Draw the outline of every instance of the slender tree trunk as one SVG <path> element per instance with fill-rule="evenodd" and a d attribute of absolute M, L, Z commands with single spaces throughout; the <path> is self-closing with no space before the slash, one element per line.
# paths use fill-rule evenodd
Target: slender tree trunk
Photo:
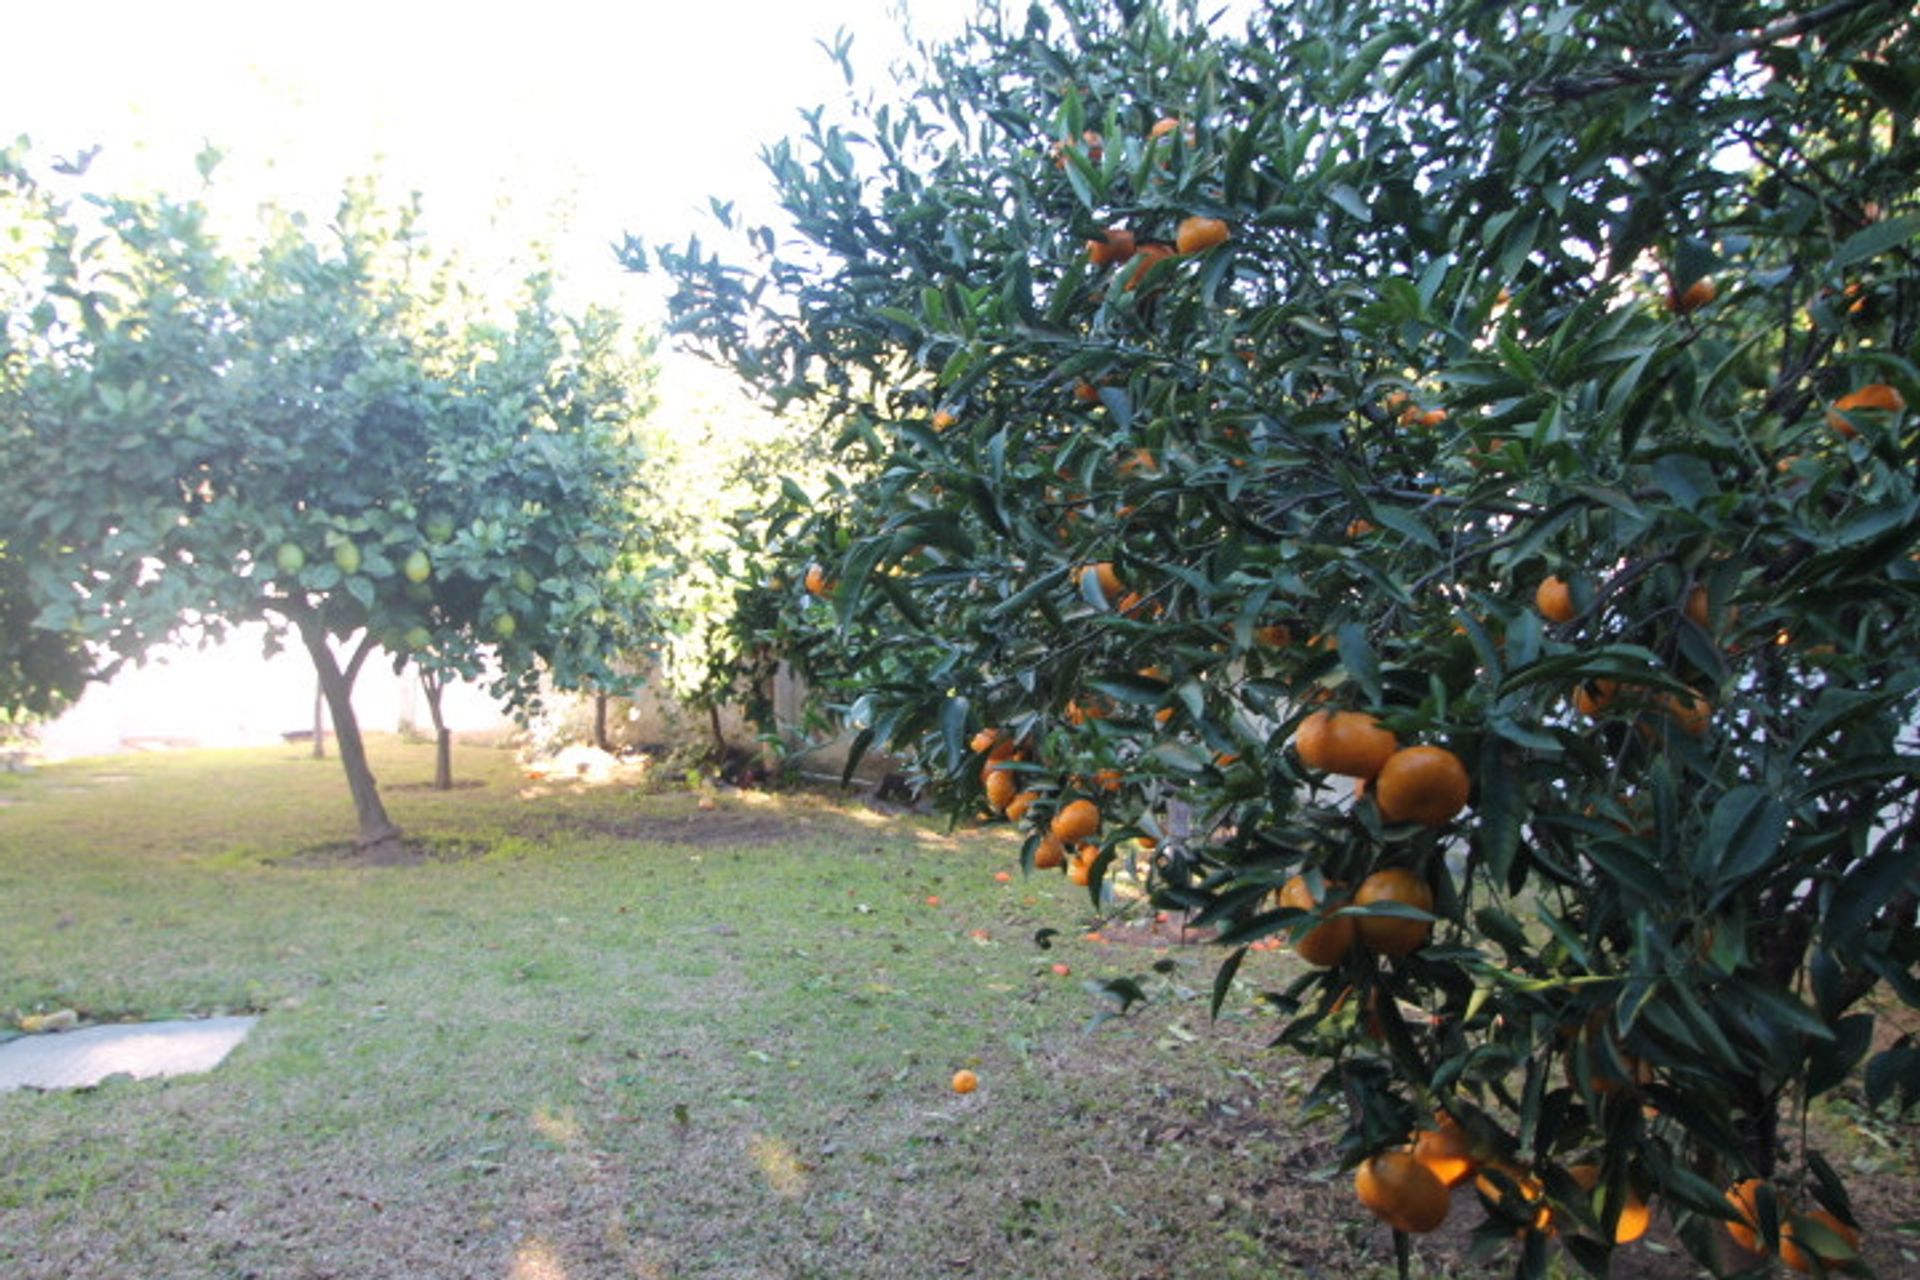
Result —
<path fill-rule="evenodd" d="M 596 690 L 594 696 L 594 742 L 597 749 L 611 754 L 612 749 L 609 741 L 607 724 L 609 696 L 604 690 Z"/>
<path fill-rule="evenodd" d="M 316 679 L 313 709 L 313 730 L 312 757 L 320 760 L 325 757 L 325 731 L 326 725 L 324 695 L 321 683 Z"/>
<path fill-rule="evenodd" d="M 351 700 L 352 686 L 362 661 L 371 648 L 370 636 L 343 669 L 332 650 L 323 624 L 311 612 L 294 613 L 295 623 L 313 661 L 337 739 L 338 752 L 347 777 L 358 820 L 357 848 L 364 854 L 397 844 L 402 832 L 388 817 L 369 766 Z"/>
<path fill-rule="evenodd" d="M 443 791 L 451 790 L 453 785 L 451 765 L 451 734 L 444 722 L 441 699 L 445 685 L 443 676 L 422 670 L 420 680 L 425 694 L 436 736 L 436 763 L 434 789 Z"/>

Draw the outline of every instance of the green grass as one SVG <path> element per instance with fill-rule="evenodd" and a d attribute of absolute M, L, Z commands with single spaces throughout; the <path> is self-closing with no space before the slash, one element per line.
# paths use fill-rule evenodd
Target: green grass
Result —
<path fill-rule="evenodd" d="M 1055 875 L 996 882 L 1017 860 L 1005 833 L 960 833 L 820 795 L 724 795 L 710 812 L 687 790 L 528 783 L 505 752 L 467 748 L 455 760 L 462 790 L 432 793 L 430 747 L 379 739 L 373 757 L 395 817 L 430 855 L 416 866 L 365 867 L 340 856 L 352 816 L 338 765 L 290 748 L 117 757 L 0 777 L 0 1037 L 18 1014 L 73 1007 L 93 1021 L 253 1011 L 265 1015 L 251 1038 L 214 1074 L 65 1093 L 0 1095 L 0 1277 L 283 1278 L 333 1276 L 588 1280 L 610 1277 L 1384 1277 L 1392 1273 L 1389 1234 L 1356 1206 L 1324 1123 L 1308 1123 L 1297 1103 L 1320 1068 L 1264 1047 L 1278 1026 L 1251 998 L 1296 972 L 1286 953 L 1250 955 L 1219 1023 L 1205 1009 L 1218 953 L 1109 921 L 1094 944 L 1086 896 Z M 1881 1274 L 1902 1274 L 1914 1259 L 1885 1224 L 1912 1216 L 1911 1130 L 1874 1122 L 1874 1175 L 1853 1188 L 1875 1222 Z M 1465 1263 L 1465 1235 L 1481 1214 L 1461 1195 L 1444 1233 L 1417 1244 L 1414 1276 L 1507 1275 L 1512 1260 Z M 1664 1280 L 1696 1274 L 1667 1238 L 1622 1257 L 1615 1273 Z M 1087 985 L 1118 976 L 1138 980 L 1151 998 L 1127 1017 L 1088 1029 L 1105 1004 Z M 957 1098 L 947 1082 L 962 1065 L 980 1073 L 980 1092 Z"/>
<path fill-rule="evenodd" d="M 532 795 L 505 752 L 463 750 L 455 774 L 483 786 L 433 794 L 428 748 L 381 740 L 374 759 L 397 821 L 441 855 L 416 866 L 365 868 L 315 848 L 348 835 L 351 815 L 337 764 L 290 749 L 135 756 L 75 763 L 0 782 L 0 1016 L 70 1006 L 94 1020 L 256 1011 L 266 1016 L 249 1041 L 213 1075 L 72 1093 L 0 1095 L 0 1276 L 470 1276 L 580 1280 L 604 1276 L 1082 1276 L 1366 1274 L 1388 1258 L 1385 1234 L 1356 1215 L 1323 1137 L 1295 1127 L 1305 1068 L 1260 1047 L 1275 1027 L 1242 1002 L 1217 1026 L 1205 1016 L 1214 952 L 1082 939 L 1087 899 L 1056 876 L 996 883 L 1015 846 L 991 832 L 949 838 L 933 825 L 815 797 L 726 796 L 708 813 L 691 793 L 561 785 Z M 1102 1003 L 1084 979 L 1139 977 L 1153 998 L 1129 1018 L 1086 1030 Z M 980 1072 L 980 1092 L 956 1098 L 946 1082 L 961 1065 Z M 1064 930 L 1052 951 L 1033 944 L 1040 927 Z"/>

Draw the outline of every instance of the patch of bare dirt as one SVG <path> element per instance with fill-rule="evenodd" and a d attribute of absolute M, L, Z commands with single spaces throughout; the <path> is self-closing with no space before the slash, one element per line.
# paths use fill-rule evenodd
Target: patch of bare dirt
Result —
<path fill-rule="evenodd" d="M 352 841 L 335 841 L 303 848 L 284 858 L 263 860 L 263 865 L 305 869 L 333 869 L 379 867 L 404 867 L 464 861 L 483 856 L 490 846 L 484 841 L 441 837 L 404 838 L 364 850 Z"/>

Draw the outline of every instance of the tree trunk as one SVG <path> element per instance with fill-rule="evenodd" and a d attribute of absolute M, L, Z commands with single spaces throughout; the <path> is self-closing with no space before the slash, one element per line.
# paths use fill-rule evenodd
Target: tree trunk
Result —
<path fill-rule="evenodd" d="M 441 697 L 444 687 L 444 679 L 439 675 L 422 670 L 420 677 L 436 736 L 436 761 L 434 789 L 444 791 L 453 789 L 451 763 L 451 735 L 443 719 Z"/>
<path fill-rule="evenodd" d="M 596 690 L 594 696 L 594 744 L 598 750 L 611 754 L 612 750 L 608 736 L 607 724 L 609 696 L 604 690 Z"/>
<path fill-rule="evenodd" d="M 320 760 L 325 757 L 325 731 L 326 725 L 323 686 L 316 680 L 313 709 L 313 730 L 312 757 Z"/>
<path fill-rule="evenodd" d="M 341 762 L 346 773 L 358 820 L 357 848 L 361 853 L 392 852 L 402 834 L 386 813 L 367 760 L 351 700 L 351 689 L 362 659 L 372 646 L 366 641 L 344 670 L 332 652 L 324 626 L 312 613 L 296 613 L 294 620 L 318 673 L 321 691 L 331 716 Z"/>

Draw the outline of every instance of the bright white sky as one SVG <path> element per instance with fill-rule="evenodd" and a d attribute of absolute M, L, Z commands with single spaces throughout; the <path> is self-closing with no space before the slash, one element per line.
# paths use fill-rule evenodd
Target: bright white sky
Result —
<path fill-rule="evenodd" d="M 142 186 L 189 194 L 198 182 L 192 159 L 206 140 L 228 152 L 215 180 L 215 201 L 248 207 L 262 199 L 326 210 L 348 177 L 377 171 L 390 197 L 421 191 L 430 242 L 503 270 L 521 243 L 549 239 L 576 301 L 627 299 L 651 310 L 653 291 L 618 269 L 609 246 L 630 230 L 655 243 L 709 230 L 708 195 L 754 204 L 769 190 L 755 159 L 760 145 L 798 131 L 798 109 L 845 98 L 846 83 L 816 43 L 842 26 L 855 33 L 854 57 L 861 87 L 879 84 L 900 43 L 900 23 L 883 0 L 689 0 L 555 0 L 507 5 L 344 0 L 299 4 L 276 0 L 101 0 L 83 5 L 18 1 L 0 18 L 0 137 L 30 136 L 39 164 L 102 143 L 92 178 L 106 188 Z M 970 0 L 910 0 L 915 25 L 924 36 L 955 30 Z"/>

